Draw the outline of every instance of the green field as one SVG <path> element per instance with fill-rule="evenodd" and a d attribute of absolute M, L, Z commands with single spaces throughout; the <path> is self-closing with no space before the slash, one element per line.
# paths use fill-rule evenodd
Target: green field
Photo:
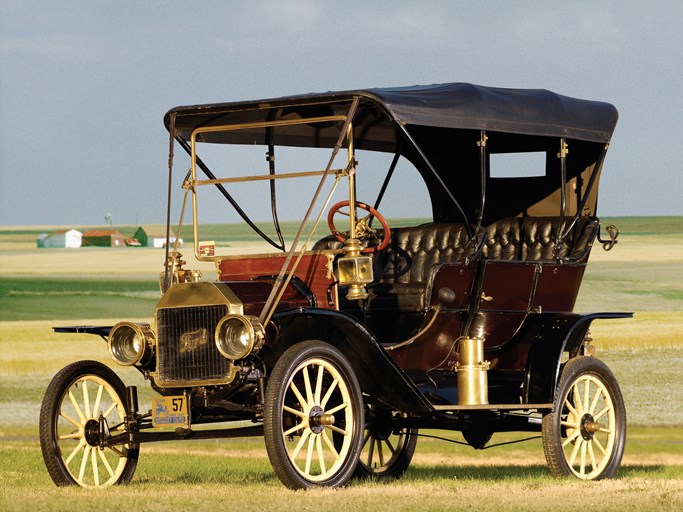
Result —
<path fill-rule="evenodd" d="M 163 443 L 143 446 L 138 470 L 130 486 L 95 491 L 55 488 L 46 473 L 37 443 L 38 417 L 41 397 L 49 380 L 62 366 L 78 359 L 97 359 L 113 367 L 104 342 L 96 336 L 54 334 L 52 325 L 85 324 L 109 325 L 121 319 L 149 319 L 159 296 L 157 279 L 163 263 L 163 250 L 144 249 L 35 249 L 35 236 L 48 230 L 37 228 L 0 228 L 0 406 L 0 507 L 4 510 L 74 510 L 98 507 L 150 510 L 213 510 L 220 508 L 299 510 L 305 509 L 440 510 L 450 509 L 545 510 L 568 506 L 597 507 L 603 510 L 683 510 L 683 386 L 680 378 L 683 350 L 683 217 L 605 219 L 605 223 L 617 223 L 622 235 L 613 251 L 603 252 L 596 243 L 577 304 L 577 311 L 636 311 L 634 319 L 597 322 L 590 329 L 599 356 L 611 366 L 625 395 L 629 424 L 626 453 L 618 477 L 612 481 L 583 483 L 549 478 L 539 439 L 482 451 L 431 439 L 420 439 L 414 463 L 403 480 L 384 484 L 357 482 L 343 489 L 291 492 L 284 489 L 273 473 L 261 439 Z M 229 244 L 227 232 L 238 237 L 240 243 L 253 241 L 240 226 L 212 226 L 206 237 Z M 148 386 L 134 369 L 116 369 L 126 384 L 139 385 L 141 406 L 145 408 L 152 396 Z M 527 437 L 519 434 L 496 434 L 494 442 Z M 291 236 L 296 227 L 289 222 L 286 231 Z M 460 433 L 446 435 L 460 441 Z M 136 227 L 122 227 L 124 234 Z"/>

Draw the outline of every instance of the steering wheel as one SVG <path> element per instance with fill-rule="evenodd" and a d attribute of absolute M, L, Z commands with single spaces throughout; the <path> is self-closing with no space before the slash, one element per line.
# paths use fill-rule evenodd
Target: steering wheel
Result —
<path fill-rule="evenodd" d="M 376 245 L 368 246 L 360 251 L 364 254 L 368 254 L 384 250 L 388 245 L 390 241 L 390 229 L 387 221 L 379 212 L 372 207 L 364 203 L 356 201 L 355 204 L 357 208 L 364 210 L 369 214 L 361 218 L 357 218 L 354 229 L 354 237 L 360 240 L 372 240 L 380 242 Z M 338 214 L 348 217 L 350 216 L 350 212 L 343 211 L 342 208 L 348 208 L 350 203 L 348 200 L 335 203 L 330 209 L 328 215 L 328 225 L 331 232 L 337 240 L 343 243 L 349 238 L 349 233 L 340 231 L 336 229 L 334 221 L 334 216 Z M 370 226 L 370 221 L 372 217 L 376 218 L 380 223 L 383 229 L 383 233 L 381 238 L 377 235 L 377 231 Z"/>

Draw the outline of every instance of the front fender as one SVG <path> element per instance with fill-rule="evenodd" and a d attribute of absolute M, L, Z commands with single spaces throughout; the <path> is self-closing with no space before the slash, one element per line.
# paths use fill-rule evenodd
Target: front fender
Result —
<path fill-rule="evenodd" d="M 604 312 L 583 315 L 571 313 L 550 314 L 541 321 L 541 326 L 537 335 L 532 344 L 528 359 L 524 387 L 524 397 L 526 403 L 554 403 L 556 389 L 559 379 L 562 353 L 566 351 L 571 352 L 576 350 L 580 347 L 593 320 L 600 319 L 631 318 L 633 313 L 616 313 Z"/>
<path fill-rule="evenodd" d="M 397 411 L 422 412 L 432 410 L 431 406 L 414 384 L 398 366 L 364 325 L 348 314 L 331 310 L 308 308 L 301 308 L 276 314 L 273 318 L 279 329 L 279 335 L 275 343 L 270 347 L 264 361 L 270 369 L 283 352 L 296 343 L 307 340 L 319 340 L 333 345 L 345 355 L 354 369 L 363 393 L 370 397 L 369 401 L 382 403 Z"/>

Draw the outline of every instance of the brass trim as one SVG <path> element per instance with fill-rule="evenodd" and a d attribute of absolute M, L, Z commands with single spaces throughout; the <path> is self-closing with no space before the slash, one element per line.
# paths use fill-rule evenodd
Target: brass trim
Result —
<path fill-rule="evenodd" d="M 221 178 L 206 180 L 197 180 L 193 182 L 195 186 L 211 185 L 227 183 L 235 183 L 255 181 L 269 181 L 283 179 L 288 179 L 320 176 L 324 174 L 325 170 L 318 170 L 316 171 L 304 171 L 287 173 L 283 173 L 275 175 L 251 175 L 239 177 L 227 178 Z M 344 171 L 344 169 L 333 169 L 329 171 L 336 174 Z"/>

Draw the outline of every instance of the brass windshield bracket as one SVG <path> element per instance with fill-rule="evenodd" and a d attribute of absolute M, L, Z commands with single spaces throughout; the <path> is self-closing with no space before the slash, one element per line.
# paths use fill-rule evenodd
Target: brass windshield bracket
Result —
<path fill-rule="evenodd" d="M 560 158 L 565 158 L 569 152 L 568 145 L 563 139 L 561 143 L 561 145 L 560 152 L 557 153 L 557 157 Z"/>

